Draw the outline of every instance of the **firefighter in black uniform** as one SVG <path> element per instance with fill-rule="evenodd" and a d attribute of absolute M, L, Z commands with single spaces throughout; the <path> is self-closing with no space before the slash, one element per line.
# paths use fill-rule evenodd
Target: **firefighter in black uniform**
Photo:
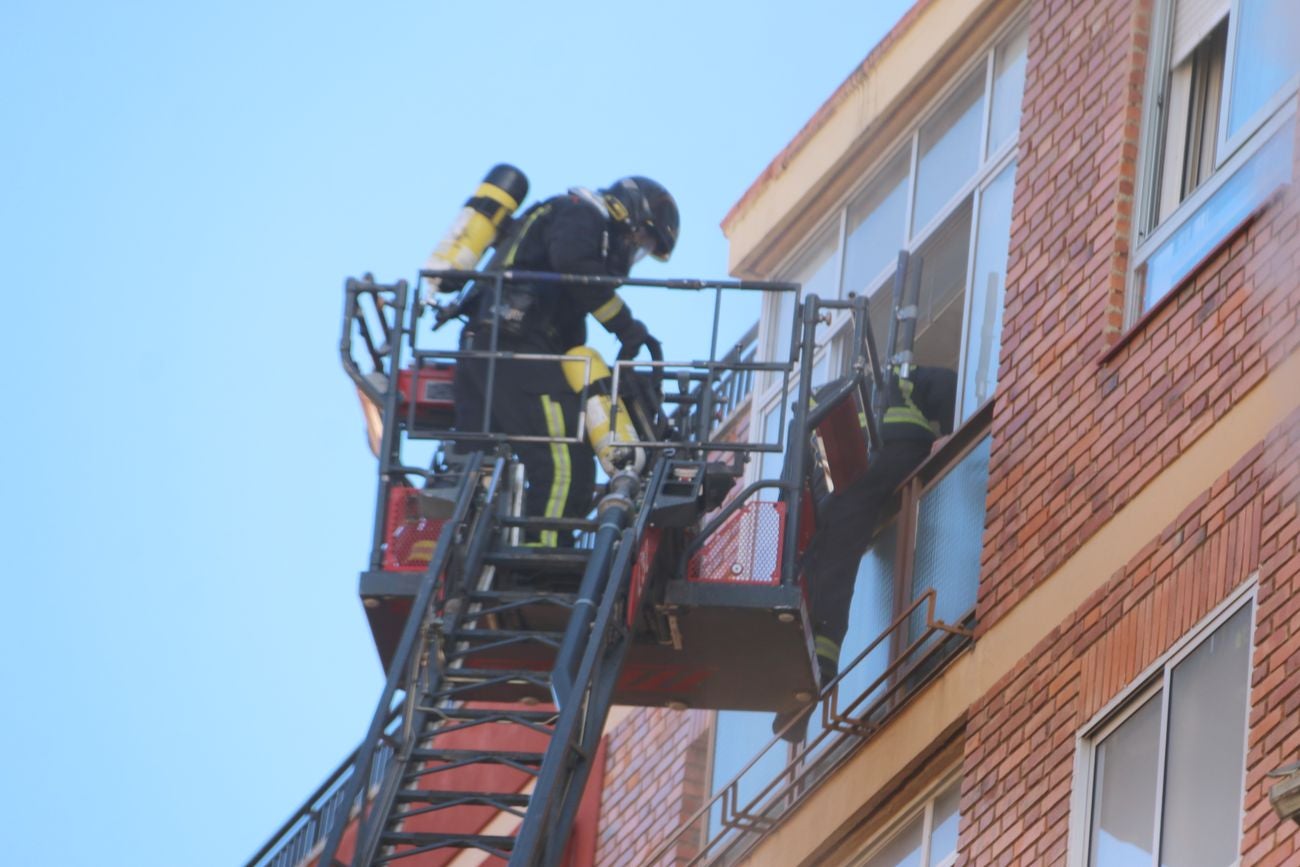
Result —
<path fill-rule="evenodd" d="M 846 633 L 859 562 L 873 540 L 882 517 L 897 487 L 930 455 L 937 436 L 951 434 L 955 405 L 957 378 L 952 370 L 933 367 L 914 367 L 903 376 L 896 371 L 890 378 L 888 403 L 880 426 L 882 443 L 864 475 L 846 489 L 829 494 L 819 506 L 815 530 L 802 564 L 809 600 L 820 679 L 823 687 L 837 675 L 841 643 Z M 784 737 L 795 743 L 803 739 L 809 717 L 805 715 Z M 794 716 L 793 712 L 778 714 L 772 728 L 777 732 Z"/>
<path fill-rule="evenodd" d="M 625 277 L 644 254 L 666 262 L 674 247 L 680 222 L 675 201 L 663 186 L 645 177 L 632 176 L 596 192 L 578 188 L 538 203 L 519 217 L 485 269 Z M 537 281 L 530 284 L 504 283 L 498 310 L 498 350 L 560 356 L 586 344 L 586 318 L 589 313 L 621 342 L 619 358 L 632 358 L 652 337 L 612 287 Z M 581 398 L 566 380 L 560 362 L 499 359 L 496 366 L 489 431 L 550 438 L 575 436 Z M 511 445 L 528 474 L 525 515 L 580 518 L 590 511 L 595 480 L 594 453 L 587 443 L 528 442 Z M 461 358 L 454 381 L 457 430 L 482 431 L 488 367 L 486 359 Z M 462 350 L 485 351 L 491 349 L 493 287 L 482 280 L 461 310 L 468 318 L 459 343 Z M 547 531 L 529 540 L 546 545 L 566 544 L 571 535 Z M 455 451 L 465 455 L 473 446 L 464 442 Z"/>

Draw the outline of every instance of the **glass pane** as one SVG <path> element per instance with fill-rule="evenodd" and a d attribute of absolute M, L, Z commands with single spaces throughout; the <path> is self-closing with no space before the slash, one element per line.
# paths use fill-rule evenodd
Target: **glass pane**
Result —
<path fill-rule="evenodd" d="M 953 625 L 974 606 L 977 593 L 984 526 L 991 437 L 986 437 L 969 454 L 921 498 L 918 509 L 916 532 L 917 539 L 912 584 L 912 600 L 916 599 L 931 588 L 936 590 L 935 617 Z M 911 637 L 915 641 L 925 630 L 925 606 L 921 605 L 911 616 Z"/>
<path fill-rule="evenodd" d="M 993 180 L 982 193 L 973 278 L 971 285 L 970 326 L 965 354 L 964 380 L 962 388 L 961 419 L 966 419 L 992 396 L 996 387 L 1004 302 L 1006 273 L 1016 164 L 1012 163 Z"/>
<path fill-rule="evenodd" d="M 770 713 L 741 711 L 719 711 L 716 720 L 712 783 L 715 794 L 735 776 L 772 738 Z M 766 751 L 755 765 L 738 782 L 737 807 L 742 809 L 784 769 L 788 761 L 788 750 L 784 741 L 780 741 Z M 714 805 L 710 817 L 710 834 L 720 831 L 721 803 Z"/>
<path fill-rule="evenodd" d="M 929 864 L 934 865 L 956 853 L 958 837 L 960 784 L 956 783 L 935 800 L 930 843 Z"/>
<path fill-rule="evenodd" d="M 840 688 L 841 710 L 858 697 L 883 672 L 889 661 L 890 642 L 887 638 L 851 670 L 846 667 L 888 627 L 893 618 L 897 523 L 892 522 L 879 532 L 873 545 L 859 563 L 850 613 L 849 627 L 841 646 L 840 660 L 846 669 Z"/>
<path fill-rule="evenodd" d="M 920 130 L 920 153 L 914 210 L 911 229 L 914 233 L 925 227 L 976 172 L 980 159 L 980 138 L 984 89 L 984 69 L 976 71 L 927 123 Z"/>
<path fill-rule="evenodd" d="M 946 368 L 956 373 L 961 352 L 962 323 L 968 261 L 970 256 L 971 203 L 968 198 L 913 254 L 908 265 L 910 279 L 920 279 L 917 298 L 918 314 L 913 352 L 917 364 Z"/>
<path fill-rule="evenodd" d="M 763 432 L 762 441 L 766 444 L 776 444 L 781 442 L 781 425 L 783 420 L 782 405 L 779 400 L 763 416 Z M 779 480 L 782 474 L 784 457 L 784 452 L 763 452 L 760 459 L 760 478 L 766 480 Z M 762 500 L 775 501 L 779 496 L 779 490 L 775 488 L 765 488 L 760 490 L 757 496 Z M 785 420 L 788 422 L 788 414 Z"/>
<path fill-rule="evenodd" d="M 1159 692 L 1096 746 L 1094 757 L 1094 784 L 1088 862 L 1091 867 L 1149 867 L 1152 863 L 1161 701 Z"/>
<path fill-rule="evenodd" d="M 1239 132 L 1300 69 L 1300 53 L 1294 47 L 1300 36 L 1300 13 L 1295 0 L 1241 0 L 1236 25 L 1236 46 L 1233 65 L 1232 91 L 1230 99 L 1228 126 L 1229 138 Z"/>
<path fill-rule="evenodd" d="M 923 813 L 907 825 L 878 852 L 865 863 L 862 867 L 920 867 L 923 829 Z"/>
<path fill-rule="evenodd" d="M 1161 835 L 1161 864 L 1171 867 L 1226 867 L 1235 863 L 1238 852 L 1239 824 L 1242 810 L 1251 622 L 1252 609 L 1248 605 L 1229 619 L 1172 671 L 1171 681 L 1164 806 Z"/>
<path fill-rule="evenodd" d="M 995 64 L 988 153 L 993 154 L 1005 143 L 1016 137 L 1019 129 L 1024 86 L 1027 49 L 1027 29 L 1022 27 L 1010 36 L 998 50 Z"/>
<path fill-rule="evenodd" d="M 1143 276 L 1143 311 L 1148 310 L 1180 282 L 1237 226 L 1281 185 L 1290 182 L 1295 125 L 1293 119 L 1284 125 L 1207 200 L 1146 260 Z"/>
<path fill-rule="evenodd" d="M 838 292 L 837 279 L 839 226 L 837 221 L 820 233 L 809 248 L 786 273 L 781 279 L 802 284 L 804 297 L 814 293 L 825 299 L 837 298 Z"/>
<path fill-rule="evenodd" d="M 895 263 L 905 235 L 907 177 L 910 157 L 907 151 L 902 151 L 889 162 L 863 191 L 849 203 L 847 215 L 847 235 L 844 264 L 843 291 L 862 294 L 884 269 Z"/>

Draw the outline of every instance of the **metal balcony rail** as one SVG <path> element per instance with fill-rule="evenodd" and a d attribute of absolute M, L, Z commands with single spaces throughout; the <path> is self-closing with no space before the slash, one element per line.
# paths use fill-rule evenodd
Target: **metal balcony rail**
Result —
<path fill-rule="evenodd" d="M 361 800 L 357 798 L 350 804 L 344 803 L 347 786 L 357 771 L 360 748 L 350 754 L 246 863 L 246 867 L 296 867 L 309 861 L 323 844 L 329 830 L 336 821 L 349 822 L 358 812 Z M 376 754 L 368 774 L 368 790 L 372 794 L 382 781 L 393 755 L 393 747 L 385 744 Z M 393 708 L 386 733 L 393 735 L 398 724 L 398 708 Z"/>
<path fill-rule="evenodd" d="M 800 718 L 820 709 L 821 731 L 799 751 L 795 757 L 746 803 L 740 804 L 741 779 L 774 747 L 786 748 L 781 736 L 799 722 L 793 719 L 699 809 L 642 862 L 643 866 L 665 863 L 664 858 L 678 858 L 687 845 L 696 852 L 687 864 L 725 863 L 744 854 L 791 813 L 800 801 L 842 764 L 935 675 L 940 667 L 973 641 L 973 631 L 935 619 L 936 591 L 932 588 L 923 593 L 851 661 L 824 690 L 819 701 L 808 706 Z M 925 627 L 865 688 L 841 706 L 840 683 L 900 629 L 906 630 L 911 615 L 925 605 Z M 697 850 L 686 836 L 707 821 L 717 805 L 719 815 L 718 826 Z"/>

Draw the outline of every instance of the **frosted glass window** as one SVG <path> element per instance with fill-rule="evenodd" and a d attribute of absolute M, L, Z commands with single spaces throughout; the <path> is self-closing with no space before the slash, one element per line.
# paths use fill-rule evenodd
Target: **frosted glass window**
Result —
<path fill-rule="evenodd" d="M 924 814 L 918 816 L 906 826 L 882 849 L 865 863 L 862 867 L 922 867 L 922 851 Z"/>
<path fill-rule="evenodd" d="M 1160 720 L 1160 695 L 1156 694 L 1122 724 L 1097 745 L 1094 762 L 1094 782 L 1089 867 L 1152 867 Z"/>
<path fill-rule="evenodd" d="M 920 154 L 912 226 L 913 234 L 923 229 L 974 175 L 979 165 L 981 154 L 980 139 L 984 90 L 984 73 L 982 69 L 970 76 L 939 110 L 921 129 L 919 135 Z"/>
<path fill-rule="evenodd" d="M 1300 53 L 1295 46 L 1300 34 L 1300 13 L 1295 0 L 1240 0 L 1237 11 L 1236 39 L 1228 120 L 1228 138 L 1234 137 L 1300 70 Z"/>
<path fill-rule="evenodd" d="M 897 539 L 897 524 L 893 522 L 881 530 L 872 546 L 859 564 L 850 612 L 849 627 L 841 646 L 840 661 L 845 667 L 886 629 L 893 619 L 894 595 L 894 579 Z M 852 670 L 847 671 L 840 687 L 841 708 L 858 697 L 884 670 L 889 663 L 890 643 L 887 638 Z"/>
<path fill-rule="evenodd" d="M 939 796 L 934 803 L 930 837 L 929 858 L 930 865 L 934 865 L 955 854 L 957 850 L 959 817 L 960 784 L 955 784 Z"/>
<path fill-rule="evenodd" d="M 986 436 L 969 454 L 921 497 L 917 515 L 915 559 L 912 582 L 912 600 L 916 599 L 931 588 L 936 590 L 936 618 L 955 625 L 975 604 L 978 585 L 984 526 L 991 438 Z M 911 615 L 911 638 L 918 639 L 925 630 L 925 606 L 921 606 Z"/>
<path fill-rule="evenodd" d="M 966 347 L 961 406 L 961 417 L 964 421 L 990 398 L 996 389 L 1005 292 L 1005 286 L 1016 164 L 1012 163 L 999 174 L 982 193 L 971 292 L 969 336 Z"/>
<path fill-rule="evenodd" d="M 1161 828 L 1161 864 L 1182 867 L 1226 867 L 1235 863 L 1242 801 L 1250 642 L 1250 608 L 1241 609 L 1173 670 L 1171 678 L 1164 813 Z"/>
<path fill-rule="evenodd" d="M 722 710 L 717 712 L 712 772 L 713 790 L 715 794 L 735 776 L 772 738 L 771 726 L 772 714 L 764 712 Z M 778 776 L 790 758 L 784 740 L 765 751 L 758 762 L 738 780 L 738 807 L 743 808 L 773 779 Z M 721 831 L 721 802 L 714 804 L 710 816 L 710 835 Z"/>
<path fill-rule="evenodd" d="M 906 201 L 910 156 L 908 150 L 903 150 L 888 163 L 868 186 L 849 203 L 847 214 L 847 238 L 845 244 L 843 291 L 862 294 L 886 268 L 895 263 L 905 240 Z"/>
<path fill-rule="evenodd" d="M 1006 40 L 997 52 L 995 63 L 988 152 L 992 155 L 1008 142 L 1017 136 L 1020 123 L 1025 76 L 1027 49 L 1027 28 L 1021 27 Z"/>

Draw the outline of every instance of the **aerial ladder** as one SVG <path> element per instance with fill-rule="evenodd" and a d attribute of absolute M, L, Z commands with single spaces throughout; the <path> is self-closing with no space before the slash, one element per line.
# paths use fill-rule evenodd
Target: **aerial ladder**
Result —
<path fill-rule="evenodd" d="M 884 381 L 864 297 L 836 300 L 802 297 L 797 284 L 748 281 L 644 280 L 530 273 L 442 271 L 436 276 L 474 282 L 497 295 L 508 282 L 591 281 L 716 295 L 710 357 L 686 362 L 622 360 L 614 365 L 614 396 L 623 399 L 651 456 L 641 474 L 619 470 L 600 487 L 593 515 L 580 520 L 523 515 L 527 468 L 511 455 L 512 436 L 494 430 L 451 430 L 451 385 L 457 361 L 483 354 L 489 369 L 507 354 L 425 348 L 424 308 L 406 281 L 382 285 L 368 275 L 346 283 L 341 357 L 366 410 L 379 476 L 372 554 L 359 589 L 387 678 L 342 798 L 343 812 L 331 819 L 316 865 L 442 864 L 456 851 L 475 850 L 522 867 L 560 864 L 594 764 L 607 716 L 613 704 L 782 711 L 812 704 L 819 689 L 798 555 L 813 529 L 815 497 L 864 473 L 878 424 Z M 718 354 L 718 320 L 724 292 L 795 292 L 797 312 L 785 356 L 769 361 Z M 715 437 L 717 420 L 729 411 L 721 387 L 728 377 L 772 377 L 780 382 L 784 432 L 777 443 Z M 811 363 L 817 325 L 834 315 L 851 315 L 853 356 L 849 373 L 813 396 Z M 904 255 L 896 285 L 886 364 L 906 363 L 908 292 Z M 733 488 L 747 460 L 768 450 L 784 452 L 783 476 Z M 422 500 L 433 487 L 451 484 L 457 490 L 451 515 L 433 517 Z M 524 543 L 540 530 L 579 536 L 573 547 L 543 547 Z M 435 445 L 459 444 L 470 458 L 445 466 Z"/>

